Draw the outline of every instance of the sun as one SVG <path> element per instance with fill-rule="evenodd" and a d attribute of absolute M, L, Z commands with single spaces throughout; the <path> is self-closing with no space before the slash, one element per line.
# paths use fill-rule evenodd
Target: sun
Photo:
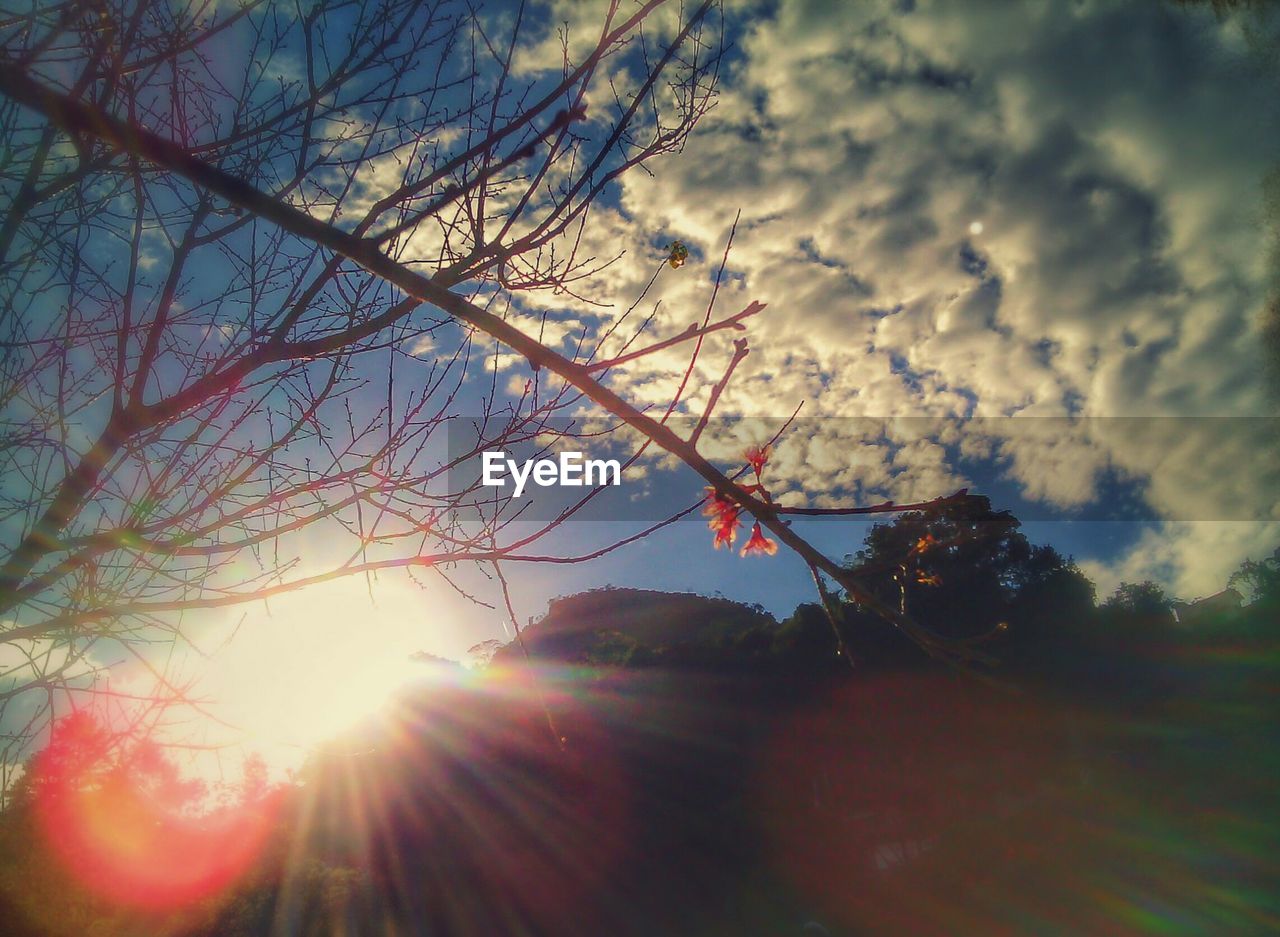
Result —
<path fill-rule="evenodd" d="M 377 712 L 398 689 L 413 681 L 430 679 L 432 670 L 413 660 L 413 654 L 424 651 L 446 657 L 458 642 L 458 629 L 443 630 L 428 593 L 392 582 L 378 582 L 371 591 L 362 579 L 339 581 L 261 603 L 225 623 L 216 643 L 206 641 L 197 691 L 212 722 L 221 726 L 220 734 L 278 766 L 292 767 L 328 740 L 356 730 L 363 721 Z"/>

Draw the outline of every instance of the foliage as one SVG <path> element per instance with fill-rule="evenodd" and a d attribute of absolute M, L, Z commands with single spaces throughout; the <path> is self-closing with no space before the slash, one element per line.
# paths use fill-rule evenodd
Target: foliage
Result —
<path fill-rule="evenodd" d="M 1164 617 L 1171 606 L 1171 601 L 1162 586 L 1152 580 L 1146 580 L 1140 583 L 1121 583 L 1113 594 L 1103 604 L 1102 608 L 1109 612 L 1117 612 L 1146 619 Z"/>
<path fill-rule="evenodd" d="M 1260 561 L 1246 560 L 1238 570 L 1230 578 L 1229 585 L 1233 587 L 1243 587 L 1248 600 L 1261 606 L 1273 610 L 1280 606 L 1280 547 L 1270 556 Z"/>
<path fill-rule="evenodd" d="M 875 525 L 853 561 L 863 572 L 870 589 L 886 601 L 901 603 L 919 622 L 944 635 L 978 640 L 1007 656 L 1042 647 L 1068 634 L 1077 633 L 1093 614 L 1093 587 L 1074 564 L 1049 546 L 1031 545 L 1019 529 L 1019 521 L 1004 512 L 993 512 L 987 498 L 974 498 L 900 516 L 894 523 Z M 847 637 L 864 656 L 892 655 L 899 659 L 911 657 L 894 630 L 880 626 L 855 602 L 846 605 Z"/>

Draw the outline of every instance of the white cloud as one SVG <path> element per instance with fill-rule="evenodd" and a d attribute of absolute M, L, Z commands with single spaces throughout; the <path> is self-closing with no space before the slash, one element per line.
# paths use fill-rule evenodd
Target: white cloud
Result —
<path fill-rule="evenodd" d="M 1174 596 L 1189 599 L 1210 595 L 1224 588 L 1230 576 L 1245 558 L 1260 559 L 1271 554 L 1280 535 L 1280 524 L 1202 521 L 1165 523 L 1147 532 L 1119 563 L 1102 563 L 1086 560 L 1081 563 L 1082 570 L 1095 582 L 1099 596 L 1107 596 L 1123 581 L 1135 582 L 1151 579 L 1163 582 Z"/>
<path fill-rule="evenodd" d="M 626 247 L 628 255 L 583 291 L 625 305 L 651 273 L 654 251 L 621 240 L 624 230 L 684 238 L 696 252 L 688 267 L 660 277 L 664 306 L 657 325 L 670 333 L 699 317 L 733 216 L 742 210 L 729 267 L 743 274 L 721 292 L 724 311 L 753 298 L 770 305 L 751 325 L 751 350 L 722 401 L 722 412 L 780 416 L 805 399 L 807 416 L 1268 416 L 1259 327 L 1269 282 L 1258 205 L 1262 178 L 1274 159 L 1280 113 L 1242 48 L 1238 22 L 1158 4 L 915 4 L 844 4 L 783 2 L 772 17 L 749 22 L 721 101 L 679 157 L 666 160 L 654 176 L 627 175 L 619 212 L 606 212 L 598 249 Z M 1151 422 L 1143 432 L 1108 421 L 1084 421 L 1067 433 L 1059 420 L 983 424 L 985 438 L 963 440 L 969 452 L 998 452 L 1027 497 L 1064 507 L 1088 502 L 1105 470 L 1143 482 L 1150 505 L 1168 517 L 1277 517 L 1268 474 L 1251 469 L 1266 442 L 1204 430 L 1174 437 Z M 939 445 L 890 437 L 908 448 L 872 445 L 833 418 L 823 440 L 795 438 L 779 449 L 774 466 L 781 487 L 889 492 L 898 497 L 945 493 L 965 482 Z M 1130 577 L 1157 567 L 1182 589 L 1218 581 L 1268 534 L 1255 525 L 1170 526 L 1120 564 Z M 627 388 L 647 400 L 663 401 L 688 354 L 677 349 L 627 368 Z M 728 337 L 709 341 L 690 382 L 700 402 L 727 360 Z M 1208 548 L 1214 563 L 1194 562 Z"/>

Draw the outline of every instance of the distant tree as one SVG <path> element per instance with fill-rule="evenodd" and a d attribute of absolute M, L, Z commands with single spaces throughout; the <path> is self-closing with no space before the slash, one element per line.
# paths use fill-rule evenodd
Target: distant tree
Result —
<path fill-rule="evenodd" d="M 1167 616 L 1172 604 L 1172 600 L 1157 582 L 1146 580 L 1140 583 L 1123 582 L 1102 605 L 1102 611 L 1109 613 L 1118 613 L 1137 618 L 1162 618 Z"/>
<path fill-rule="evenodd" d="M 1108 653 L 1145 653 L 1142 648 L 1149 643 L 1166 641 L 1175 637 L 1173 606 L 1174 601 L 1157 582 L 1149 580 L 1138 583 L 1124 582 L 1100 605 L 1095 638 L 1099 648 Z"/>
<path fill-rule="evenodd" d="M 1260 561 L 1246 560 L 1229 579 L 1229 586 L 1239 589 L 1247 602 L 1267 608 L 1272 608 L 1280 604 L 1280 546 L 1270 556 Z"/>
<path fill-rule="evenodd" d="M 868 534 L 863 548 L 854 556 L 854 565 L 861 567 L 876 593 L 888 601 L 910 606 L 918 619 L 937 622 L 941 617 L 936 610 L 954 604 L 958 593 L 963 592 L 963 603 L 946 614 L 948 634 L 967 635 L 995 624 L 981 607 L 997 603 L 1016 577 L 1011 568 L 1030 554 L 1030 545 L 1017 531 L 1018 521 L 1006 512 L 993 512 L 988 498 L 973 498 L 965 502 L 902 515 L 891 523 L 875 525 Z"/>
<path fill-rule="evenodd" d="M 925 626 L 953 638 L 1018 649 L 1059 639 L 1085 622 L 1094 612 L 1093 586 L 1075 565 L 1050 546 L 1033 546 L 1019 529 L 1021 523 L 1007 512 L 992 511 L 988 498 L 973 497 L 898 517 L 893 523 L 874 526 L 853 561 L 867 575 L 870 587 L 886 601 L 897 603 Z M 917 657 L 893 629 L 875 624 L 854 605 L 850 613 L 862 638 L 854 638 L 870 656 L 907 660 Z"/>
<path fill-rule="evenodd" d="M 469 648 L 467 652 L 467 661 L 469 665 L 479 667 L 488 665 L 492 660 L 495 654 L 504 646 L 504 642 L 496 639 L 491 639 L 478 643 Z"/>
<path fill-rule="evenodd" d="M 264 763 L 251 759 L 241 783 L 213 789 L 202 781 L 185 777 L 163 748 L 149 740 L 134 741 L 110 729 L 84 710 L 57 721 L 49 744 L 29 760 L 0 817 L 0 908 L 29 923 L 33 934 L 119 934 L 183 932 L 206 914 L 208 902 L 219 898 L 253 872 L 275 833 L 280 789 L 268 783 Z M 5 934 L 25 932 L 7 920 L 0 928 Z"/>

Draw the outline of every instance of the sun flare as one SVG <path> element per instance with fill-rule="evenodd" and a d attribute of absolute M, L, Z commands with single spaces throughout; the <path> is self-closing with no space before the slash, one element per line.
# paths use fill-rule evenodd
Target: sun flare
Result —
<path fill-rule="evenodd" d="M 420 652 L 448 654 L 451 633 L 443 633 L 439 615 L 431 613 L 431 597 L 421 591 L 381 581 L 371 594 L 363 580 L 340 581 L 257 606 L 239 619 L 229 621 L 210 655 L 198 688 L 211 716 L 235 736 L 235 742 L 278 766 L 291 767 L 324 742 L 352 731 L 382 707 L 396 690 L 411 682 L 430 678 L 430 670 L 412 656 Z"/>

